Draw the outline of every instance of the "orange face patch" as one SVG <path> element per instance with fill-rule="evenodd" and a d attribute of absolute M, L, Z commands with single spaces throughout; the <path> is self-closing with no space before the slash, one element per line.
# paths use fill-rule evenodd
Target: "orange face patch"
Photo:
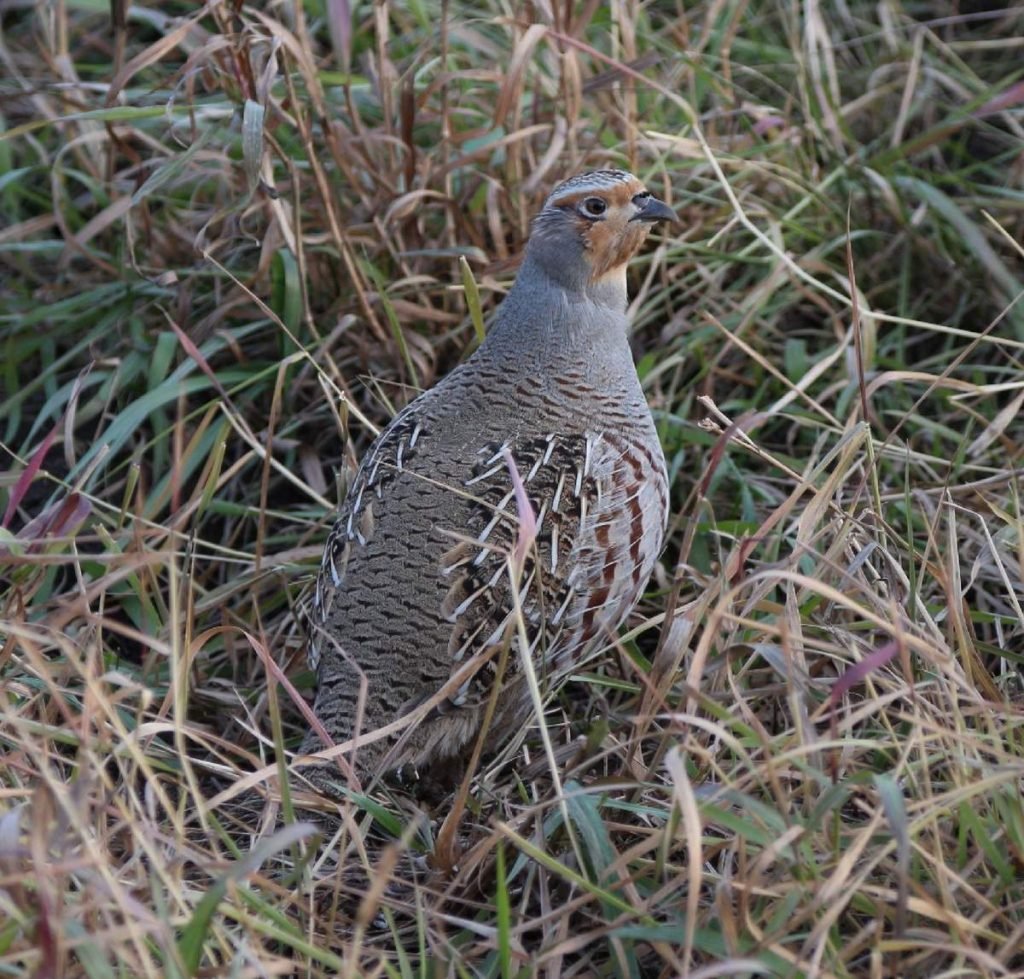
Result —
<path fill-rule="evenodd" d="M 593 282 L 626 265 L 643 243 L 650 229 L 650 225 L 638 222 L 628 223 L 628 215 L 616 214 L 593 224 L 582 233 L 586 246 L 585 254 L 593 268 L 591 276 Z"/>
<path fill-rule="evenodd" d="M 650 224 L 630 221 L 634 214 L 633 198 L 645 189 L 638 180 L 623 182 L 615 186 L 598 190 L 578 191 L 557 200 L 557 207 L 575 212 L 576 226 L 585 245 L 585 255 L 592 267 L 591 281 L 596 281 L 625 265 L 644 242 L 650 229 Z M 580 205 L 589 198 L 601 198 L 608 208 L 600 219 L 591 219 L 580 213 Z"/>

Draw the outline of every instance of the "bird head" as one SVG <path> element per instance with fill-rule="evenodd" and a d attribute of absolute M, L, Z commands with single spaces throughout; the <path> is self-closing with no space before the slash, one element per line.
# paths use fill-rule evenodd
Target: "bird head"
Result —
<path fill-rule="evenodd" d="M 598 170 L 577 175 L 558 185 L 549 196 L 533 224 L 527 255 L 548 275 L 566 286 L 590 291 L 604 284 L 625 287 L 625 270 L 629 261 L 644 242 L 654 223 L 665 220 L 677 220 L 676 214 L 668 205 L 651 195 L 637 177 L 622 170 Z"/>

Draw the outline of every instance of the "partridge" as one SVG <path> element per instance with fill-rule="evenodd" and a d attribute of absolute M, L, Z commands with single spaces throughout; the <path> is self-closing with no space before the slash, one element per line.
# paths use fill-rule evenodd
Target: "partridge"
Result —
<path fill-rule="evenodd" d="M 495 749 L 528 720 L 532 708 L 521 657 L 529 655 L 542 682 L 558 677 L 600 642 L 608 641 L 639 600 L 663 544 L 669 501 L 665 460 L 628 346 L 626 267 L 655 223 L 677 217 L 630 172 L 598 169 L 558 184 L 536 216 L 520 270 L 483 343 L 467 361 L 404 408 L 370 446 L 326 544 L 312 602 L 310 662 L 318 677 L 314 713 L 336 745 L 355 739 L 348 757 L 363 778 L 411 767 L 457 766 L 478 738 L 496 678 L 501 683 L 487 736 Z M 511 561 L 526 515 L 524 489 L 537 531 L 518 563 Z M 307 754 L 325 747 L 312 731 L 303 746 Z"/>

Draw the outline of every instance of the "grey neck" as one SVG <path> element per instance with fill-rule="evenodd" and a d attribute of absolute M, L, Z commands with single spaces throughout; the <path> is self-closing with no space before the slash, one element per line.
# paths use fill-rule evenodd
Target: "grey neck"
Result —
<path fill-rule="evenodd" d="M 628 354 L 625 274 L 608 276 L 596 283 L 589 280 L 584 260 L 553 263 L 539 261 L 531 246 L 527 252 L 514 284 L 501 306 L 481 351 L 535 361 L 561 355 L 586 362 L 606 356 L 620 357 L 624 349 Z M 558 268 L 557 279 L 549 272 L 549 268 Z"/>
<path fill-rule="evenodd" d="M 627 302 L 625 266 L 595 282 L 591 279 L 593 268 L 585 256 L 579 237 L 545 233 L 544 225 L 538 225 L 530 238 L 516 285 L 525 282 L 528 287 L 541 280 L 553 283 L 567 295 L 621 312 L 625 311 Z"/>

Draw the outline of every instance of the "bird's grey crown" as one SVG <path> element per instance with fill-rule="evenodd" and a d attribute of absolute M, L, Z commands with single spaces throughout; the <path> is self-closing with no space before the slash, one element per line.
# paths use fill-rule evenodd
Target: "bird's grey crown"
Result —
<path fill-rule="evenodd" d="M 589 191 L 598 191 L 607 190 L 619 184 L 635 182 L 636 178 L 629 172 L 616 169 L 602 169 L 579 174 L 568 179 L 556 186 L 547 199 L 545 207 L 555 203 L 564 196 Z"/>

